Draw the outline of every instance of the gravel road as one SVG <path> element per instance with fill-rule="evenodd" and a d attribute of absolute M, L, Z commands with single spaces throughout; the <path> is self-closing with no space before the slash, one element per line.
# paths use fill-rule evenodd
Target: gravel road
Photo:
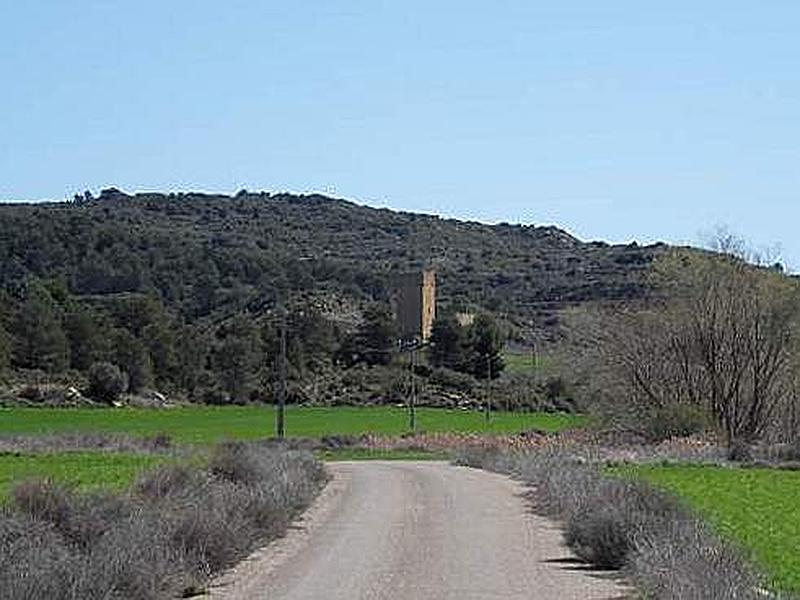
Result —
<path fill-rule="evenodd" d="M 521 484 L 499 475 L 440 462 L 378 461 L 330 464 L 333 479 L 314 506 L 288 536 L 261 550 L 215 583 L 209 596 L 226 600 L 262 599 L 279 600 L 458 600 L 501 599 L 582 600 L 626 598 L 624 585 L 575 563 L 561 542 L 561 533 L 552 522 L 529 513 Z"/>

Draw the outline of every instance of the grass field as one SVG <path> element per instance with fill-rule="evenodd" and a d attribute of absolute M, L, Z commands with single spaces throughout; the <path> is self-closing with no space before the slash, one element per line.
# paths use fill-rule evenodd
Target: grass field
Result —
<path fill-rule="evenodd" d="M 503 359 L 506 365 L 505 372 L 512 374 L 531 374 L 546 368 L 551 360 L 546 356 L 537 355 L 535 363 L 533 356 L 529 353 L 523 353 L 507 351 L 503 353 Z"/>
<path fill-rule="evenodd" d="M 86 491 L 100 488 L 114 490 L 126 488 L 140 472 L 170 459 L 163 456 L 132 454 L 91 452 L 72 452 L 67 453 L 30 455 L 0 454 L 0 498 L 7 496 L 12 486 L 29 478 L 46 479 L 65 484 Z"/>
<path fill-rule="evenodd" d="M 647 466 L 616 469 L 612 472 L 643 479 L 659 487 L 676 493 L 708 519 L 722 535 L 736 542 L 747 551 L 751 552 L 752 556 L 768 575 L 776 588 L 796 593 L 800 591 L 800 472 L 770 469 L 737 469 L 697 466 Z"/>
<path fill-rule="evenodd" d="M 208 443 L 225 439 L 251 439 L 267 437 L 273 435 L 275 414 L 272 407 L 193 407 L 166 409 L 0 409 L 0 435 L 40 434 L 73 431 L 117 432 L 143 436 L 166 433 L 179 442 Z M 347 407 L 327 408 L 292 407 L 287 409 L 286 424 L 287 435 L 294 437 L 320 437 L 325 435 L 400 434 L 407 431 L 407 415 L 405 409 L 390 407 L 362 408 Z M 533 429 L 556 431 L 585 424 L 585 417 L 573 415 L 536 413 L 494 413 L 488 424 L 481 412 L 433 409 L 418 409 L 418 430 L 431 432 L 515 433 Z"/>

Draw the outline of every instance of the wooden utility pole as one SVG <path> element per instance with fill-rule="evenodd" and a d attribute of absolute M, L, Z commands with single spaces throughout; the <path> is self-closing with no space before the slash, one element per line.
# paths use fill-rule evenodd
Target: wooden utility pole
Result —
<path fill-rule="evenodd" d="M 287 383 L 286 382 L 287 374 L 286 361 L 287 363 L 286 352 L 286 316 L 284 313 L 281 323 L 280 337 L 279 370 L 279 377 L 277 395 L 276 430 L 276 434 L 279 439 L 285 438 L 285 408 Z"/>
<path fill-rule="evenodd" d="M 411 432 L 416 432 L 416 386 L 415 377 L 416 355 L 417 348 L 416 345 L 416 341 L 414 341 L 410 349 L 410 386 L 409 409 L 409 427 Z"/>
<path fill-rule="evenodd" d="M 486 403 L 486 407 L 485 416 L 487 423 L 490 419 L 491 405 L 491 390 L 492 368 L 491 361 L 492 357 L 490 352 L 487 356 L 487 382 Z"/>

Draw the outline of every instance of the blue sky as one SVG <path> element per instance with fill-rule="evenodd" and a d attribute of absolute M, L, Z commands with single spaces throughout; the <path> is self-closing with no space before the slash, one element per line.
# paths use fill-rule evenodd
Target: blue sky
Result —
<path fill-rule="evenodd" d="M 512 1 L 427 0 L 381 1 L 98 1 L 6 0 L 0 10 L 0 200 L 62 199 L 77 191 L 114 185 L 126 190 L 249 190 L 320 191 L 374 205 L 489 221 L 559 224 L 586 240 L 699 243 L 705 233 L 722 224 L 759 245 L 781 244 L 786 264 L 800 270 L 800 20 L 800 4 L 796 0 Z"/>

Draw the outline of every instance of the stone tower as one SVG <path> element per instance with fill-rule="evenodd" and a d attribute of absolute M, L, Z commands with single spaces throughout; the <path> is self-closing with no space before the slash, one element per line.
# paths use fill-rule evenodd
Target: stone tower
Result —
<path fill-rule="evenodd" d="M 394 302 L 395 316 L 401 338 L 405 340 L 415 339 L 426 342 L 430 336 L 435 315 L 436 305 L 436 288 L 435 271 L 429 269 L 419 272 L 403 274 L 396 277 L 394 285 Z"/>

